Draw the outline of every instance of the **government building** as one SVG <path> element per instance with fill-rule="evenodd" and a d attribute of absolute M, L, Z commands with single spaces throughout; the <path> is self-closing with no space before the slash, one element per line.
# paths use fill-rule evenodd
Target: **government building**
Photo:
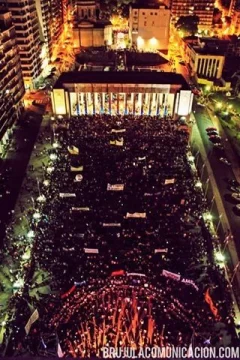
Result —
<path fill-rule="evenodd" d="M 62 74 L 57 81 L 54 86 L 51 94 L 53 111 L 54 115 L 59 115 L 68 117 L 81 115 L 107 113 L 113 115 L 121 114 L 150 115 L 157 115 L 161 117 L 168 116 L 175 118 L 189 116 L 192 108 L 193 95 L 186 81 L 182 75 L 174 73 L 154 72 L 110 72 L 80 71 L 78 72 L 67 72 Z"/>

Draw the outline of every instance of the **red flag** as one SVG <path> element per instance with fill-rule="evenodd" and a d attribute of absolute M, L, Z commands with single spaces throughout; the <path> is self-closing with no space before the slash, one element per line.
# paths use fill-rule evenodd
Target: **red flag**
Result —
<path fill-rule="evenodd" d="M 67 297 L 73 292 L 75 291 L 76 287 L 74 284 L 71 289 L 65 293 L 61 295 L 62 300 L 63 299 Z"/>
<path fill-rule="evenodd" d="M 125 271 L 123 270 L 119 270 L 117 271 L 113 271 L 111 274 L 111 276 L 121 276 L 125 275 Z"/>

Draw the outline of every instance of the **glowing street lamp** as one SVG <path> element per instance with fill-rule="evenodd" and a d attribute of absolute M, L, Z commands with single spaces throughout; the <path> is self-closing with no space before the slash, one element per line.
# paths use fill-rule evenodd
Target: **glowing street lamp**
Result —
<path fill-rule="evenodd" d="M 219 109 L 223 108 L 222 107 L 222 103 L 221 102 L 217 102 L 216 107 Z"/>
<path fill-rule="evenodd" d="M 46 180 L 43 181 L 43 185 L 47 187 L 50 185 L 50 181 L 46 179 Z"/>
<path fill-rule="evenodd" d="M 202 185 L 201 181 L 197 181 L 195 184 L 196 187 L 201 188 L 202 186 Z"/>
<path fill-rule="evenodd" d="M 39 212 L 35 212 L 33 215 L 34 220 L 39 220 L 41 218 L 41 214 Z"/>
<path fill-rule="evenodd" d="M 57 159 L 57 155 L 55 154 L 50 154 L 50 159 L 53 161 Z"/>
<path fill-rule="evenodd" d="M 44 195 L 40 195 L 37 199 L 37 201 L 42 203 L 46 202 L 46 197 Z"/>
<path fill-rule="evenodd" d="M 222 253 L 221 251 L 217 251 L 215 254 L 216 261 L 220 263 L 223 263 L 225 261 L 225 257 Z"/>
<path fill-rule="evenodd" d="M 59 146 L 60 145 L 56 142 L 54 142 L 52 146 L 54 147 L 52 148 L 58 148 Z"/>
<path fill-rule="evenodd" d="M 32 238 L 34 238 L 35 234 L 33 230 L 30 230 L 27 235 L 27 237 L 31 239 Z"/>

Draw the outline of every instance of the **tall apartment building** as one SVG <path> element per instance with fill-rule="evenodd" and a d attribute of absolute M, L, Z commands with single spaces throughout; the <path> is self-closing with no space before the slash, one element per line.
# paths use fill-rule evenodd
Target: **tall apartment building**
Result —
<path fill-rule="evenodd" d="M 213 13 L 215 0 L 172 0 L 171 7 L 172 20 L 175 22 L 182 16 L 188 16 L 195 15 L 199 17 L 199 28 L 205 30 L 203 29 L 208 29 L 211 27 L 213 19 Z"/>
<path fill-rule="evenodd" d="M 166 5 L 159 3 L 159 4 L 146 6 L 140 5 L 134 5 L 130 7 L 129 18 L 129 34 L 130 40 L 132 45 L 136 45 L 139 50 L 158 50 L 162 52 L 168 52 L 170 25 L 170 19 L 171 15 L 169 10 Z"/>
<path fill-rule="evenodd" d="M 44 58 L 43 61 L 43 66 L 44 68 L 47 64 L 49 59 L 51 59 L 52 55 L 52 41 L 50 28 L 51 26 L 51 13 L 50 2 L 47 0 L 35 0 L 38 19 L 40 27 L 40 40 L 41 40 L 43 44 L 42 53 Z"/>
<path fill-rule="evenodd" d="M 12 125 L 17 119 L 23 109 L 22 98 L 24 94 L 24 86 L 19 56 L 16 44 L 16 36 L 14 26 L 13 26 L 11 14 L 5 10 L 0 9 L 0 157 L 3 152 L 4 146 L 8 140 Z"/>
<path fill-rule="evenodd" d="M 20 58 L 25 87 L 30 88 L 34 87 L 34 83 L 35 81 L 42 71 L 41 46 L 39 26 L 36 8 L 35 0 L 0 0 L 0 4 L 7 9 L 12 13 L 12 18 L 14 26 L 15 26 L 17 43 L 19 51 Z"/>
<path fill-rule="evenodd" d="M 64 14 L 63 9 L 63 0 L 50 0 L 51 14 L 51 35 L 52 41 L 57 41 L 62 32 L 63 28 L 64 18 L 63 19 Z"/>

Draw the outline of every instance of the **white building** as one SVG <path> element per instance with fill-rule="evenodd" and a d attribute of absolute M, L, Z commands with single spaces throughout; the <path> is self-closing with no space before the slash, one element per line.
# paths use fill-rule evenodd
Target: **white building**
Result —
<path fill-rule="evenodd" d="M 87 72 L 73 72 L 63 73 L 56 82 L 52 91 L 52 107 L 55 115 L 72 116 L 89 114 L 106 113 L 113 115 L 121 114 L 148 115 L 158 115 L 159 117 L 170 116 L 176 118 L 181 116 L 188 117 L 192 109 L 193 94 L 183 76 L 175 73 L 145 72 Z"/>
<path fill-rule="evenodd" d="M 188 43 L 186 47 L 184 52 L 185 54 L 184 59 L 188 65 L 191 71 L 192 75 L 197 77 L 199 79 L 203 78 L 204 79 L 209 79 L 213 80 L 221 78 L 225 61 L 225 56 L 220 52 L 216 48 L 216 50 L 205 47 L 203 43 L 198 44 L 194 44 Z"/>
<path fill-rule="evenodd" d="M 170 24 L 170 11 L 166 5 L 160 3 L 159 5 L 144 6 L 146 7 L 134 5 L 130 7 L 129 20 L 129 34 L 130 40 L 132 45 L 137 45 L 138 50 L 151 51 L 159 50 L 159 51 L 167 53 L 168 49 L 169 42 Z"/>

